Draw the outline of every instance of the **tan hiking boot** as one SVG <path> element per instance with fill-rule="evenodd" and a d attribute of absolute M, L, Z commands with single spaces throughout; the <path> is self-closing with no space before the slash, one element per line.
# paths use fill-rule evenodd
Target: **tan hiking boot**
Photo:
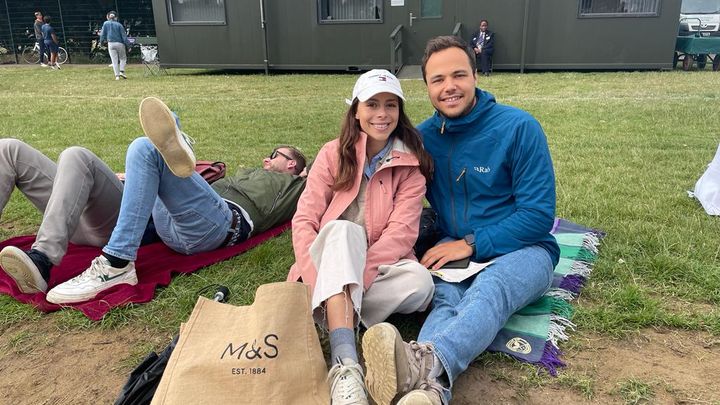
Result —
<path fill-rule="evenodd" d="M 389 405 L 395 396 L 406 393 L 416 388 L 420 388 L 430 384 L 438 384 L 434 381 L 428 381 L 428 376 L 433 366 L 434 356 L 429 346 L 415 342 L 404 343 L 399 332 L 393 325 L 386 323 L 380 323 L 369 328 L 363 337 L 362 346 L 367 370 L 366 385 L 371 396 L 379 405 Z"/>
<path fill-rule="evenodd" d="M 436 382 L 435 385 L 429 385 L 424 389 L 413 390 L 404 396 L 398 401 L 397 405 L 442 405 L 441 394 L 441 387 Z"/>

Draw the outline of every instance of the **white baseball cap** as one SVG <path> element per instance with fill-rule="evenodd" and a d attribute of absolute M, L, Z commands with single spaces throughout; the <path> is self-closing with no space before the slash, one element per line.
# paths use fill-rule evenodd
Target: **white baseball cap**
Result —
<path fill-rule="evenodd" d="M 396 76 L 384 69 L 374 69 L 365 73 L 359 77 L 355 84 L 352 95 L 352 99 L 345 101 L 350 105 L 356 98 L 361 102 L 366 101 L 373 96 L 379 93 L 387 92 L 396 95 L 404 101 L 405 100 L 400 83 Z"/>

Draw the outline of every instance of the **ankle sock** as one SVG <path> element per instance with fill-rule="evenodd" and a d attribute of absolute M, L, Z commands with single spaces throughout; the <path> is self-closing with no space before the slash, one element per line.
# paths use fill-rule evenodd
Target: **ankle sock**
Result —
<path fill-rule="evenodd" d="M 118 258 L 107 253 L 103 252 L 102 255 L 109 261 L 111 266 L 115 268 L 122 268 L 126 266 L 131 261 L 119 258 Z"/>
<path fill-rule="evenodd" d="M 53 265 L 49 259 L 47 255 L 40 251 L 35 249 L 31 249 L 25 252 L 28 256 L 33 262 L 35 264 L 44 280 L 48 283 L 50 276 L 50 270 Z"/>
<path fill-rule="evenodd" d="M 353 330 L 349 328 L 339 328 L 329 332 L 330 339 L 331 357 L 333 362 L 337 362 L 338 358 L 343 364 L 347 364 L 347 360 L 350 360 L 355 363 L 358 363 L 358 358 L 355 339 L 355 335 Z"/>

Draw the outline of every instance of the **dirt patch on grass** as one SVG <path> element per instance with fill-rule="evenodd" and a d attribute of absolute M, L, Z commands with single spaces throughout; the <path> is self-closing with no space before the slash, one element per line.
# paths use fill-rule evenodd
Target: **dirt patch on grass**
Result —
<path fill-rule="evenodd" d="M 55 327 L 55 321 L 41 321 L 32 324 L 8 328 L 0 336 L 0 392 L 3 398 L 0 402 L 10 404 L 109 404 L 114 401 L 129 372 L 140 359 L 135 359 L 137 346 L 148 347 L 158 339 L 129 328 L 115 331 L 83 330 L 64 332 Z"/>
<path fill-rule="evenodd" d="M 556 379 L 498 355 L 484 356 L 459 378 L 454 389 L 454 404 L 508 403 L 515 404 L 600 403 L 720 403 L 720 385 L 717 378 L 720 371 L 720 337 L 698 332 L 645 330 L 631 338 L 616 340 L 594 335 L 572 337 L 574 342 L 564 357 L 569 366 Z M 149 350 L 162 348 L 169 338 L 130 328 L 111 331 L 93 329 L 65 332 L 58 330 L 50 316 L 29 324 L 13 326 L 0 333 L 0 391 L 3 403 L 22 404 L 109 404 L 114 401 L 129 372 Z"/>
<path fill-rule="evenodd" d="M 513 362 L 486 362 L 458 380 L 455 398 L 458 404 L 499 403 L 547 404 L 566 403 L 613 403 L 720 404 L 720 382 L 717 377 L 720 372 L 720 337 L 704 333 L 669 330 L 652 330 L 648 329 L 628 338 L 619 340 L 598 336 L 574 336 L 573 348 L 566 351 L 565 359 L 568 365 L 556 379 L 533 375 Z"/>

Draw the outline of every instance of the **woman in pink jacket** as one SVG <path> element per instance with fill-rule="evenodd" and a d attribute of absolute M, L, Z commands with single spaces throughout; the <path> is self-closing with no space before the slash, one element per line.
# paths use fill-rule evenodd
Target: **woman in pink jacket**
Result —
<path fill-rule="evenodd" d="M 367 327 L 382 321 L 393 313 L 410 313 L 427 309 L 434 290 L 431 274 L 416 260 L 412 248 L 416 240 L 427 180 L 432 174 L 432 160 L 424 150 L 419 135 L 404 112 L 404 96 L 398 79 L 387 70 L 373 70 L 364 74 L 357 80 L 339 138 L 324 145 L 315 160 L 293 219 L 293 244 L 296 260 L 289 273 L 288 281 L 301 280 L 312 288 L 312 306 L 316 322 L 329 330 L 333 366 L 328 377 L 331 388 L 332 404 L 367 404 L 363 373 L 357 355 L 354 329 L 360 321 Z"/>

